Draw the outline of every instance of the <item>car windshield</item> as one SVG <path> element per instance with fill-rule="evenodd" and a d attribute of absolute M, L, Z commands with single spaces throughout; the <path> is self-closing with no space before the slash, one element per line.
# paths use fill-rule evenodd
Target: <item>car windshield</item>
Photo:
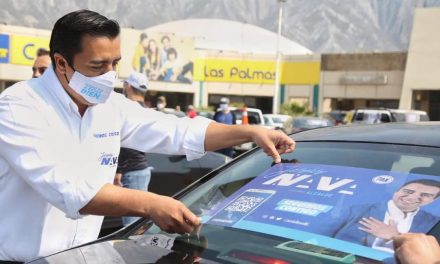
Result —
<path fill-rule="evenodd" d="M 300 263 L 351 263 L 355 258 L 358 263 L 374 263 L 393 259 L 392 248 L 386 239 L 374 237 L 359 229 L 360 223 L 352 221 L 357 213 L 364 217 L 375 217 L 379 222 L 387 218 L 387 209 L 399 211 L 395 208 L 405 208 L 417 214 L 422 220 L 413 215 L 412 225 L 417 225 L 419 232 L 427 232 L 438 222 L 440 209 L 439 202 L 435 201 L 438 190 L 431 186 L 433 182 L 439 184 L 437 179 L 440 174 L 440 149 L 427 147 L 402 145 L 343 142 L 297 142 L 297 147 L 294 153 L 283 155 L 283 164 L 274 165 L 269 157 L 259 149 L 235 162 L 198 183 L 180 200 L 202 219 L 203 224 L 195 242 L 193 236 L 183 237 L 163 233 L 158 227 L 145 224 L 130 233 L 132 239 L 144 239 L 159 233 L 175 239 L 174 243 L 182 243 L 185 239 L 192 245 L 196 244 L 201 257 L 209 260 L 232 263 L 289 263 L 293 262 Z M 369 205 L 379 206 L 378 214 L 368 214 Z M 425 200 L 421 202 L 409 199 L 416 194 L 421 193 Z M 408 222 L 405 228 L 408 233 Z"/>

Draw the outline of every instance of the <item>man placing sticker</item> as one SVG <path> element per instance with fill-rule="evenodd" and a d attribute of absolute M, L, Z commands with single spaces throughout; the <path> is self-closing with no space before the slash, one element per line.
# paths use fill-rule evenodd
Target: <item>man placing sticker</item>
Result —
<path fill-rule="evenodd" d="M 92 11 L 82 10 L 64 15 L 55 23 L 50 40 L 50 53 L 52 64 L 41 77 L 18 83 L 0 95 L 0 213 L 0 260 L 26 261 L 96 239 L 102 222 L 102 215 L 148 217 L 164 231 L 181 233 L 190 232 L 199 225 L 199 220 L 186 206 L 172 198 L 113 185 L 120 146 L 143 151 L 169 154 L 185 154 L 189 160 L 203 155 L 206 151 L 219 149 L 254 140 L 276 163 L 281 161 L 280 154 L 294 151 L 294 141 L 281 132 L 250 126 L 235 126 L 216 123 L 202 117 L 180 118 L 142 107 L 138 104 L 113 91 L 116 80 L 116 66 L 121 58 L 120 41 L 120 29 L 118 23 Z"/>

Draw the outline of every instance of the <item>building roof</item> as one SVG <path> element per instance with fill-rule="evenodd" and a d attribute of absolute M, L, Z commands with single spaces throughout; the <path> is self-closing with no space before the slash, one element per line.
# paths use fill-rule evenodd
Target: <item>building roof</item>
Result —
<path fill-rule="evenodd" d="M 234 21 L 217 19 L 190 19 L 186 20 L 179 20 L 151 27 L 146 29 L 147 32 L 156 33 L 160 33 L 175 34 L 181 36 L 194 37 L 195 49 L 204 50 L 217 50 L 229 52 L 260 54 L 276 54 L 276 48 L 277 34 L 268 30 L 249 24 Z M 285 55 L 301 55 L 312 54 L 313 52 L 297 43 L 281 36 L 280 41 L 280 52 Z"/>

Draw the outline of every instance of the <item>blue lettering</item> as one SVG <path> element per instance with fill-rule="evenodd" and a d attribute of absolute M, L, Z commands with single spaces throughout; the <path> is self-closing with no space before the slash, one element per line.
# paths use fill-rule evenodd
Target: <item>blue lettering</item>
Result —
<path fill-rule="evenodd" d="M 112 161 L 112 157 L 102 157 L 101 164 L 102 165 L 113 165 L 109 163 Z"/>
<path fill-rule="evenodd" d="M 81 89 L 81 93 L 90 97 L 98 99 L 101 97 L 102 91 L 101 89 L 97 88 L 87 84 L 86 86 Z"/>
<path fill-rule="evenodd" d="M 110 131 L 109 136 L 118 136 L 119 134 L 119 132 L 117 131 L 113 132 L 111 132 Z"/>

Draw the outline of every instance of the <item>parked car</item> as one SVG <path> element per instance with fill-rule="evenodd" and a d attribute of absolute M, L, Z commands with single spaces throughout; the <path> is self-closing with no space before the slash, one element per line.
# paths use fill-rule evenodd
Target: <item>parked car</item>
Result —
<path fill-rule="evenodd" d="M 324 114 L 324 117 L 333 119 L 335 123 L 335 125 L 338 125 L 345 124 L 344 121 L 348 111 L 338 110 L 334 110 Z"/>
<path fill-rule="evenodd" d="M 174 155 L 156 154 L 148 153 L 146 154 L 149 165 L 153 167 L 151 177 L 148 188 L 151 192 L 163 195 L 171 196 L 177 193 L 212 170 L 230 161 L 231 158 L 222 154 L 214 152 L 209 152 L 199 159 L 188 161 L 184 155 Z M 122 221 L 120 217 L 105 217 L 101 230 L 100 236 L 104 236 L 117 230 L 122 227 Z"/>
<path fill-rule="evenodd" d="M 247 113 L 248 117 L 248 121 L 249 125 L 257 125 L 266 127 L 265 121 L 261 110 L 256 108 L 246 108 Z M 245 143 L 234 147 L 234 151 L 236 154 L 240 154 L 249 150 L 256 146 L 254 144 L 250 142 L 249 143 Z M 230 106 L 230 111 L 233 112 L 236 118 L 236 124 L 242 124 L 243 110 L 243 108 L 231 107 Z"/>
<path fill-rule="evenodd" d="M 248 120 L 250 125 L 259 125 L 263 126 L 265 125 L 265 121 L 261 110 L 256 108 L 246 108 L 248 116 Z M 242 124 L 243 108 L 231 107 L 230 106 L 230 111 L 234 113 L 235 115 L 237 124 Z"/>
<path fill-rule="evenodd" d="M 265 120 L 265 125 L 274 129 L 282 129 L 284 122 L 291 117 L 289 115 L 277 114 L 263 114 L 264 122 Z"/>
<path fill-rule="evenodd" d="M 283 130 L 288 134 L 302 131 L 316 128 L 334 126 L 335 124 L 333 120 L 325 118 L 313 117 L 309 117 L 305 116 L 307 117 L 294 117 L 290 118 L 285 122 L 283 126 Z"/>
<path fill-rule="evenodd" d="M 203 223 L 197 233 L 182 235 L 164 233 L 148 219 L 142 219 L 123 229 L 105 238 L 37 260 L 31 263 L 190 263 L 284 263 L 394 263 L 393 251 L 385 239 L 380 239 L 359 228 L 364 226 L 370 217 L 377 217 L 377 223 L 388 222 L 385 209 L 376 215 L 367 210 L 359 210 L 371 204 L 389 206 L 396 212 L 417 207 L 411 214 L 412 222 L 402 232 L 424 232 L 440 238 L 440 202 L 435 199 L 440 187 L 425 188 L 431 184 L 440 182 L 440 164 L 440 121 L 420 124 L 402 123 L 332 127 L 305 131 L 290 135 L 297 141 L 296 150 L 292 153 L 282 155 L 282 164 L 274 165 L 272 160 L 259 147 L 213 171 L 177 194 L 175 198 L 179 199 L 201 218 Z M 357 222 L 358 216 L 364 218 L 364 224 Z"/>
<path fill-rule="evenodd" d="M 357 124 L 361 123 L 368 124 L 380 123 L 395 122 L 410 122 L 429 121 L 429 118 L 426 112 L 417 110 L 408 110 L 392 109 L 388 109 L 382 108 L 384 109 L 359 109 L 355 110 L 352 118 L 351 123 Z"/>
<path fill-rule="evenodd" d="M 201 111 L 197 113 L 198 116 L 202 116 L 210 119 L 213 119 L 214 113 L 215 112 L 209 111 Z"/>

